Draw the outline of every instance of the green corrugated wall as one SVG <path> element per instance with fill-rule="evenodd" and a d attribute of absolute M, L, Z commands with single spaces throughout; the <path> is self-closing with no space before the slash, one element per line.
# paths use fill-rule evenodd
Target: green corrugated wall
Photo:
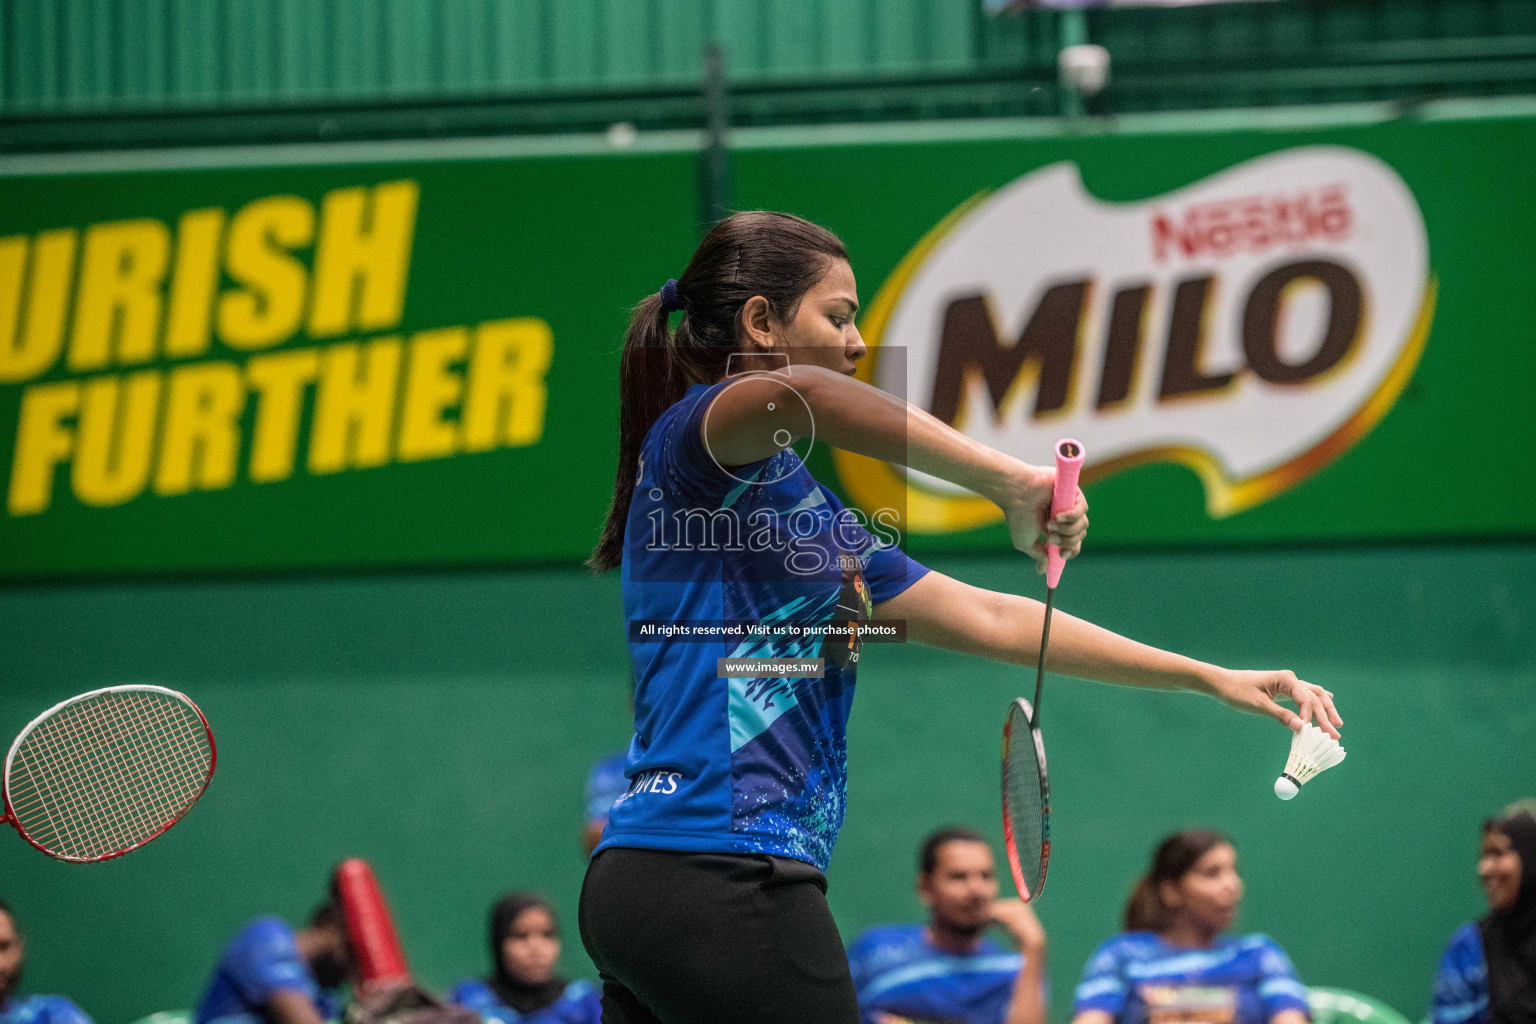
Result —
<path fill-rule="evenodd" d="M 990 79 L 1007 72 L 1050 74 L 1058 44 L 1060 15 L 1047 11 L 988 18 L 973 0 L 453 0 L 0 0 L 0 112 L 11 115 L 434 99 L 575 89 L 648 89 L 697 82 L 704 41 L 714 35 L 725 45 L 732 81 L 746 83 L 881 76 L 975 75 Z M 1124 110 L 1246 105 L 1531 90 L 1536 82 L 1536 4 L 1526 0 L 1279 0 L 1171 10 L 1125 9 L 1092 11 L 1089 35 L 1114 53 L 1118 75 L 1105 104 Z"/>

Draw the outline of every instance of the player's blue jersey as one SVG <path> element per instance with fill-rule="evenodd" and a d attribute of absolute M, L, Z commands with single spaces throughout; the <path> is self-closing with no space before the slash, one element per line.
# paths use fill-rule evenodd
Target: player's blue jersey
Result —
<path fill-rule="evenodd" d="M 1003 1024 L 1016 982 L 1023 965 L 1023 956 L 986 937 L 973 955 L 956 955 L 940 951 L 928 942 L 922 924 L 878 926 L 864 931 L 849 948 L 848 957 L 864 1024 L 872 1024 L 880 1013 L 890 1014 L 914 1024 Z"/>
<path fill-rule="evenodd" d="M 286 990 L 297 991 L 309 997 L 325 1019 L 339 1019 L 340 1007 L 334 993 L 322 992 L 297 948 L 293 931 L 283 920 L 273 916 L 263 916 L 252 921 L 229 944 L 224 951 L 195 1014 L 195 1024 L 202 1024 L 226 1018 L 266 1020 L 265 1007 L 276 992 Z"/>
<path fill-rule="evenodd" d="M 589 772 L 585 787 L 585 817 L 588 824 L 595 824 L 606 820 L 612 805 L 628 789 L 629 781 L 625 775 L 626 752 L 618 752 L 598 760 Z"/>
<path fill-rule="evenodd" d="M 1459 928 L 1452 936 L 1442 956 L 1436 977 L 1430 1009 L 1431 1024 L 1484 1024 L 1488 1019 L 1488 994 L 1487 965 L 1479 928 L 1476 923 L 1468 923 Z"/>
<path fill-rule="evenodd" d="M 560 998 L 548 1006 L 523 1015 L 504 1005 L 491 987 L 483 980 L 475 979 L 458 983 L 450 993 L 449 1000 L 453 1004 L 474 1010 L 489 1024 L 601 1024 L 601 998 L 590 983 L 582 980 L 573 981 L 565 989 Z"/>
<path fill-rule="evenodd" d="M 90 1018 L 67 997 L 56 995 L 36 995 L 27 997 L 6 1000 L 0 1007 L 0 1024 L 91 1024 Z"/>
<path fill-rule="evenodd" d="M 872 605 L 899 594 L 928 571 L 902 554 L 884 521 L 874 522 L 879 540 L 834 495 L 816 482 L 792 449 L 728 472 L 713 460 L 700 434 L 704 413 L 729 380 L 713 386 L 697 385 L 657 420 L 645 440 L 626 532 L 622 569 L 624 602 L 636 679 L 634 735 L 625 765 L 631 785 L 611 809 L 600 851 L 610 846 L 787 856 L 825 869 L 844 815 L 847 726 L 860 644 L 847 636 L 803 628 L 867 620 Z M 718 658 L 825 658 L 825 678 L 717 678 Z M 646 635 L 646 626 L 702 626 L 705 631 L 725 621 L 803 629 L 799 636 Z"/>
<path fill-rule="evenodd" d="M 1294 1009 L 1310 1016 L 1307 990 L 1297 977 L 1289 958 L 1273 940 L 1261 934 L 1220 938 L 1210 950 L 1191 950 L 1172 946 L 1152 932 L 1127 932 L 1109 939 L 1090 958 L 1076 992 L 1074 1014 L 1089 1010 L 1102 1010 L 1112 1015 L 1118 1024 L 1264 1024 L 1283 1010 Z"/>

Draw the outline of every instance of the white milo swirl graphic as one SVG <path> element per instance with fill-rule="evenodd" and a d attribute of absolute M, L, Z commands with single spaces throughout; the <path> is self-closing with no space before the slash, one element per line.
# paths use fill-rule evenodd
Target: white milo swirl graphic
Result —
<path fill-rule="evenodd" d="M 1039 169 L 959 209 L 919 244 L 888 280 L 864 321 L 873 352 L 866 379 L 897 391 L 986 444 L 1030 462 L 1043 462 L 1057 437 L 1076 436 L 1089 452 L 1085 480 L 1149 461 L 1183 462 L 1201 476 L 1212 516 L 1231 515 L 1293 486 L 1352 446 L 1388 411 L 1418 362 L 1435 297 L 1423 217 L 1411 192 L 1393 169 L 1369 153 L 1318 145 L 1259 157 L 1157 198 L 1129 203 L 1104 202 L 1087 193 L 1075 164 L 1061 163 Z M 929 532 L 969 528 L 997 518 L 996 510 L 938 479 L 913 474 L 907 526 Z M 895 501 L 889 470 L 855 457 L 839 457 L 839 469 L 860 504 Z"/>

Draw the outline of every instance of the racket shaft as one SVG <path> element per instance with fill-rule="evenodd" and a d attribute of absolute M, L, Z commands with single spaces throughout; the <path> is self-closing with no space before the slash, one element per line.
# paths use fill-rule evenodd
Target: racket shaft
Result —
<path fill-rule="evenodd" d="M 1038 729 L 1044 670 L 1053 608 L 1054 588 L 1048 589 L 1044 612 L 1041 641 L 1038 655 L 1036 688 L 1034 693 L 1032 725 Z"/>

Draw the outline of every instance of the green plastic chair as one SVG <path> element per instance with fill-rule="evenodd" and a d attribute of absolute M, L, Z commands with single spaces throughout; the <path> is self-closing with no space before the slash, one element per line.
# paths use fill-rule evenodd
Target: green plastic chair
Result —
<path fill-rule="evenodd" d="M 1397 1011 L 1378 1000 L 1360 993 L 1335 988 L 1309 987 L 1309 1001 L 1313 1024 L 1395 1024 L 1410 1024 L 1407 1018 Z"/>
<path fill-rule="evenodd" d="M 191 1024 L 193 1017 L 192 1010 L 176 1010 L 174 1011 L 163 1011 L 152 1013 L 134 1022 L 134 1024 Z"/>

